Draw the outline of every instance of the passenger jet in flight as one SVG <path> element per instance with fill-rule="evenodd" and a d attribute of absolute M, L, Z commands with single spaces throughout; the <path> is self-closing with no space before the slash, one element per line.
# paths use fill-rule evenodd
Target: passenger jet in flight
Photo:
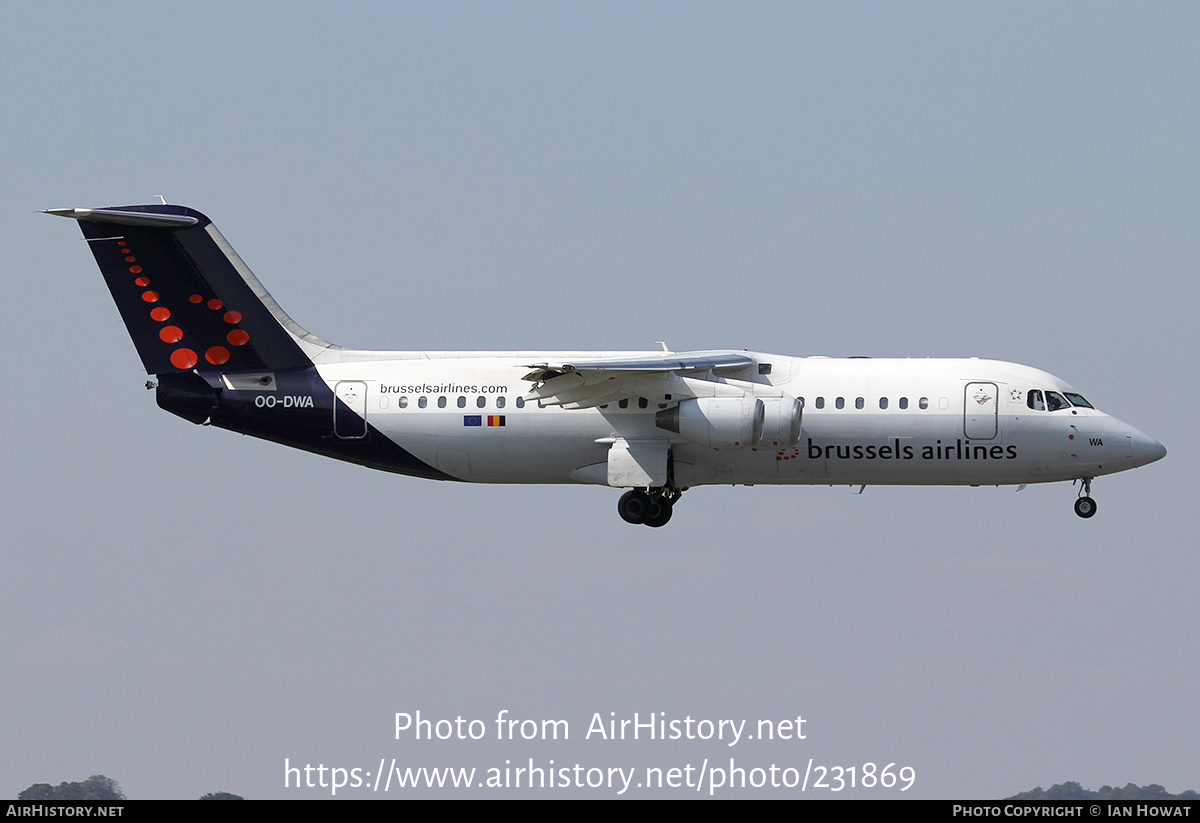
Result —
<path fill-rule="evenodd" d="M 1001 485 L 1080 480 L 1074 511 L 1084 519 L 1096 514 L 1090 486 L 1095 477 L 1138 467 L 1164 458 L 1166 449 L 1154 439 L 1099 410 L 1061 379 L 1028 366 L 982 359 L 898 359 L 791 357 L 743 350 L 619 352 L 362 351 L 344 348 L 311 334 L 286 315 L 206 216 L 189 208 L 166 204 L 47 210 L 78 221 L 156 390 L 158 406 L 197 424 L 212 425 L 373 468 L 432 479 L 487 483 L 580 483 L 627 489 L 617 502 L 620 516 L 628 522 L 663 527 L 685 489 L 711 484 Z"/>

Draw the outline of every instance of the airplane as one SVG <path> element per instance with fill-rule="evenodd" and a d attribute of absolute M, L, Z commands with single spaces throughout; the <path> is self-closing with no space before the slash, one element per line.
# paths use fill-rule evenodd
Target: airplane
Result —
<path fill-rule="evenodd" d="M 1153 463 L 1167 454 L 1160 442 L 1097 409 L 1063 380 L 1030 366 L 984 359 L 900 359 L 793 357 L 743 350 L 594 352 L 367 351 L 344 348 L 311 334 L 285 314 L 207 216 L 190 208 L 165 204 L 45 210 L 78 221 L 145 367 L 160 407 L 193 423 L 215 426 L 376 469 L 425 478 L 483 483 L 588 484 L 624 489 L 617 512 L 628 523 L 665 526 L 684 490 L 701 485 L 807 484 L 866 485 L 1017 485 L 1066 481 L 1080 484 L 1074 510 L 1083 519 L 1097 513 L 1090 486 L 1096 477 Z"/>

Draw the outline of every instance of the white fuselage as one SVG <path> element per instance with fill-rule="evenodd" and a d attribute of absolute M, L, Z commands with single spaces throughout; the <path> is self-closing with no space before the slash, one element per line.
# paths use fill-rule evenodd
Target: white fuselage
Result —
<path fill-rule="evenodd" d="M 341 350 L 336 362 L 316 363 L 320 376 L 340 398 L 346 391 L 369 424 L 421 460 L 459 480 L 494 483 L 606 483 L 605 465 L 614 440 L 670 442 L 675 486 L 710 484 L 1018 484 L 1067 480 L 1117 472 L 1158 459 L 1165 451 L 1155 440 L 1103 412 L 1079 405 L 1052 411 L 1029 407 L 1029 391 L 1073 392 L 1070 386 L 1046 372 L 1017 364 L 979 359 L 796 358 L 749 352 L 755 364 L 770 364 L 766 374 L 755 368 L 727 376 L 675 377 L 679 390 L 695 396 L 710 390 L 766 397 L 792 396 L 804 403 L 799 441 L 794 444 L 775 440 L 752 447 L 715 449 L 656 426 L 656 413 L 681 396 L 664 399 L 662 381 L 646 380 L 644 395 L 594 408 L 570 408 L 518 400 L 529 392 L 529 364 L 547 359 L 547 353 L 370 353 Z M 626 352 L 556 352 L 549 359 L 607 358 Z"/>

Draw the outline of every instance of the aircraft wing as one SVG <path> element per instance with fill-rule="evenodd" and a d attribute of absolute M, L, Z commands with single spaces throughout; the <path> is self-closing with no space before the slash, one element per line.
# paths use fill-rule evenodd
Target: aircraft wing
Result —
<path fill-rule="evenodd" d="M 733 371 L 752 365 L 753 360 L 743 353 L 731 351 L 705 351 L 683 353 L 667 352 L 630 357 L 622 356 L 565 362 L 529 364 L 530 372 L 523 377 L 534 383 L 533 389 L 525 396 L 525 400 L 537 400 L 544 405 L 557 405 L 573 409 L 588 408 L 638 396 L 661 402 L 687 398 L 692 396 L 678 376 L 682 373 Z"/>

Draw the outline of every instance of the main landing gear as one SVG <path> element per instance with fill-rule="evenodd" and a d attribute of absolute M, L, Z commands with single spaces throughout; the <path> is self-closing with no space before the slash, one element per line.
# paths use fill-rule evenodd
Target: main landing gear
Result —
<path fill-rule="evenodd" d="M 672 487 L 657 487 L 646 490 L 630 490 L 623 494 L 618 502 L 618 512 L 625 521 L 632 524 L 642 524 L 656 528 L 666 525 L 672 516 L 674 503 L 682 496 L 682 491 Z"/>
<path fill-rule="evenodd" d="M 1082 518 L 1090 518 L 1096 513 L 1097 505 L 1094 499 L 1090 496 L 1091 492 L 1091 484 L 1092 478 L 1082 478 L 1082 487 L 1079 496 L 1074 505 L 1075 513 Z"/>

